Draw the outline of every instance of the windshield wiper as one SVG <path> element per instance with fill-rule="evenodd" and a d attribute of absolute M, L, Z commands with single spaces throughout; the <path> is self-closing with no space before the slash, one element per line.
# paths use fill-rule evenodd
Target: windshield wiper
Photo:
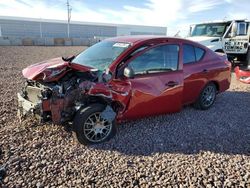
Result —
<path fill-rule="evenodd" d="M 74 54 L 73 56 L 67 57 L 62 57 L 62 60 L 65 61 L 70 62 L 75 58 Z"/>

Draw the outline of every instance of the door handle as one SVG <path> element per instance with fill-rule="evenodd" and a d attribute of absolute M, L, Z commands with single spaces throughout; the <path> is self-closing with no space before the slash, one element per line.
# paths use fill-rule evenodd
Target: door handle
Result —
<path fill-rule="evenodd" d="M 201 72 L 206 73 L 210 72 L 208 71 L 210 70 L 205 69 Z"/>
<path fill-rule="evenodd" d="M 165 84 L 166 86 L 173 87 L 179 84 L 178 83 L 178 82 L 173 81 L 169 81 L 169 82 Z"/>

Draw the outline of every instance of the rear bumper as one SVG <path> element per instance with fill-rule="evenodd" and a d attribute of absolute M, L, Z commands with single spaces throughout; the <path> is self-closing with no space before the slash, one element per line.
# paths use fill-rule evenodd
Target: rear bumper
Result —
<path fill-rule="evenodd" d="M 36 115 L 41 115 L 39 114 L 40 110 L 40 104 L 38 103 L 33 103 L 23 97 L 22 96 L 19 92 L 17 95 L 18 99 L 18 115 L 20 118 L 24 117 L 29 114 Z"/>

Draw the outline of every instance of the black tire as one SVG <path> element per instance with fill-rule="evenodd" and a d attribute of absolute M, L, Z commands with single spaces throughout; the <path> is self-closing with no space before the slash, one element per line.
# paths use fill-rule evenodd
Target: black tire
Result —
<path fill-rule="evenodd" d="M 216 99 L 217 88 L 216 87 L 214 83 L 208 83 L 203 89 L 200 94 L 198 99 L 197 100 L 194 104 L 193 106 L 197 109 L 202 110 L 206 110 L 210 108 L 214 103 Z M 211 95 L 208 99 L 209 95 L 206 96 L 206 92 L 207 94 L 209 90 L 208 89 L 212 90 L 211 91 Z M 206 98 L 207 96 L 207 100 Z"/>
<path fill-rule="evenodd" d="M 96 128 L 88 128 L 87 130 L 86 126 L 93 126 L 91 125 L 87 125 L 91 123 L 85 122 L 90 118 L 96 114 L 100 113 L 105 110 L 106 106 L 102 104 L 96 104 L 91 104 L 88 106 L 79 110 L 76 115 L 73 122 L 73 126 L 75 137 L 77 138 L 78 142 L 85 145 L 96 144 L 101 143 L 107 141 L 113 137 L 115 135 L 116 131 L 116 126 L 115 121 L 110 122 L 106 120 L 109 124 L 108 125 L 109 129 L 106 136 L 98 141 L 99 140 L 94 141 L 89 138 L 91 135 L 89 134 L 95 134 L 97 138 L 97 135 L 99 134 L 99 138 L 101 134 L 102 133 L 98 133 L 96 135 L 95 131 L 92 130 Z M 86 131 L 89 131 L 87 134 Z M 102 120 L 104 120 L 101 116 Z"/>

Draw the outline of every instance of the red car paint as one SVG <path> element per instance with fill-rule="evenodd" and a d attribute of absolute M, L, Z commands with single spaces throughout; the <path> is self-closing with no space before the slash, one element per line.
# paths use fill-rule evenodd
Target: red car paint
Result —
<path fill-rule="evenodd" d="M 79 85 L 79 93 L 90 96 L 103 97 L 118 103 L 120 106 L 116 119 L 119 121 L 139 118 L 147 116 L 156 115 L 167 113 L 171 113 L 180 111 L 183 105 L 192 103 L 196 101 L 202 89 L 210 82 L 214 82 L 217 86 L 218 92 L 222 92 L 228 89 L 230 84 L 230 71 L 231 67 L 226 58 L 218 55 L 209 49 L 197 43 L 184 39 L 163 37 L 141 36 L 135 37 L 120 37 L 109 39 L 106 41 L 125 42 L 132 45 L 126 50 L 109 66 L 109 70 L 113 77 L 107 82 L 94 83 L 88 82 L 84 82 Z M 133 78 L 121 78 L 117 76 L 118 66 L 128 56 L 139 47 L 146 45 L 153 47 L 163 44 L 175 44 L 180 46 L 179 55 L 178 70 L 171 72 L 161 72 L 142 75 L 138 75 Z M 83 72 L 89 71 L 91 68 L 72 63 L 66 62 L 57 58 L 30 66 L 23 70 L 23 75 L 30 80 L 40 80 L 44 78 L 46 82 L 55 81 L 59 80 L 71 69 Z M 52 120 L 56 123 L 61 123 L 61 113 L 70 103 L 68 98 L 56 101 L 48 100 L 43 102 L 43 110 L 52 112 Z M 183 65 L 183 44 L 189 44 L 204 49 L 205 53 L 204 57 L 198 62 Z M 124 66 L 128 65 L 131 60 L 125 62 Z M 53 77 L 53 70 L 57 73 Z M 142 53 L 140 53 L 133 58 L 134 59 Z"/>
<path fill-rule="evenodd" d="M 23 70 L 22 72 L 24 77 L 30 80 L 37 80 L 42 79 L 47 82 L 57 81 L 64 76 L 67 72 L 68 71 L 65 71 L 67 67 L 70 67 L 70 63 L 66 61 L 64 61 L 61 57 L 57 57 L 59 58 L 56 58 L 38 63 L 31 65 L 24 69 Z M 73 65 L 72 68 L 76 67 L 75 68 L 76 70 L 87 71 L 91 69 L 88 67 L 82 66 L 78 67 L 77 65 Z"/>
<path fill-rule="evenodd" d="M 45 61 L 31 65 L 24 69 L 23 68 L 22 74 L 23 72 L 24 77 L 30 80 L 37 80 L 37 77 L 40 76 L 44 77 L 45 76 L 49 77 L 53 69 L 57 71 L 61 71 L 62 70 L 66 67 L 68 66 L 68 62 L 63 61 L 62 58 L 58 57 L 60 58 L 55 58 L 48 61 Z"/>
<path fill-rule="evenodd" d="M 236 66 L 234 70 L 237 78 L 237 79 L 242 82 L 248 84 L 250 84 L 250 70 L 240 70 L 239 66 L 238 65 L 237 68 Z"/>

